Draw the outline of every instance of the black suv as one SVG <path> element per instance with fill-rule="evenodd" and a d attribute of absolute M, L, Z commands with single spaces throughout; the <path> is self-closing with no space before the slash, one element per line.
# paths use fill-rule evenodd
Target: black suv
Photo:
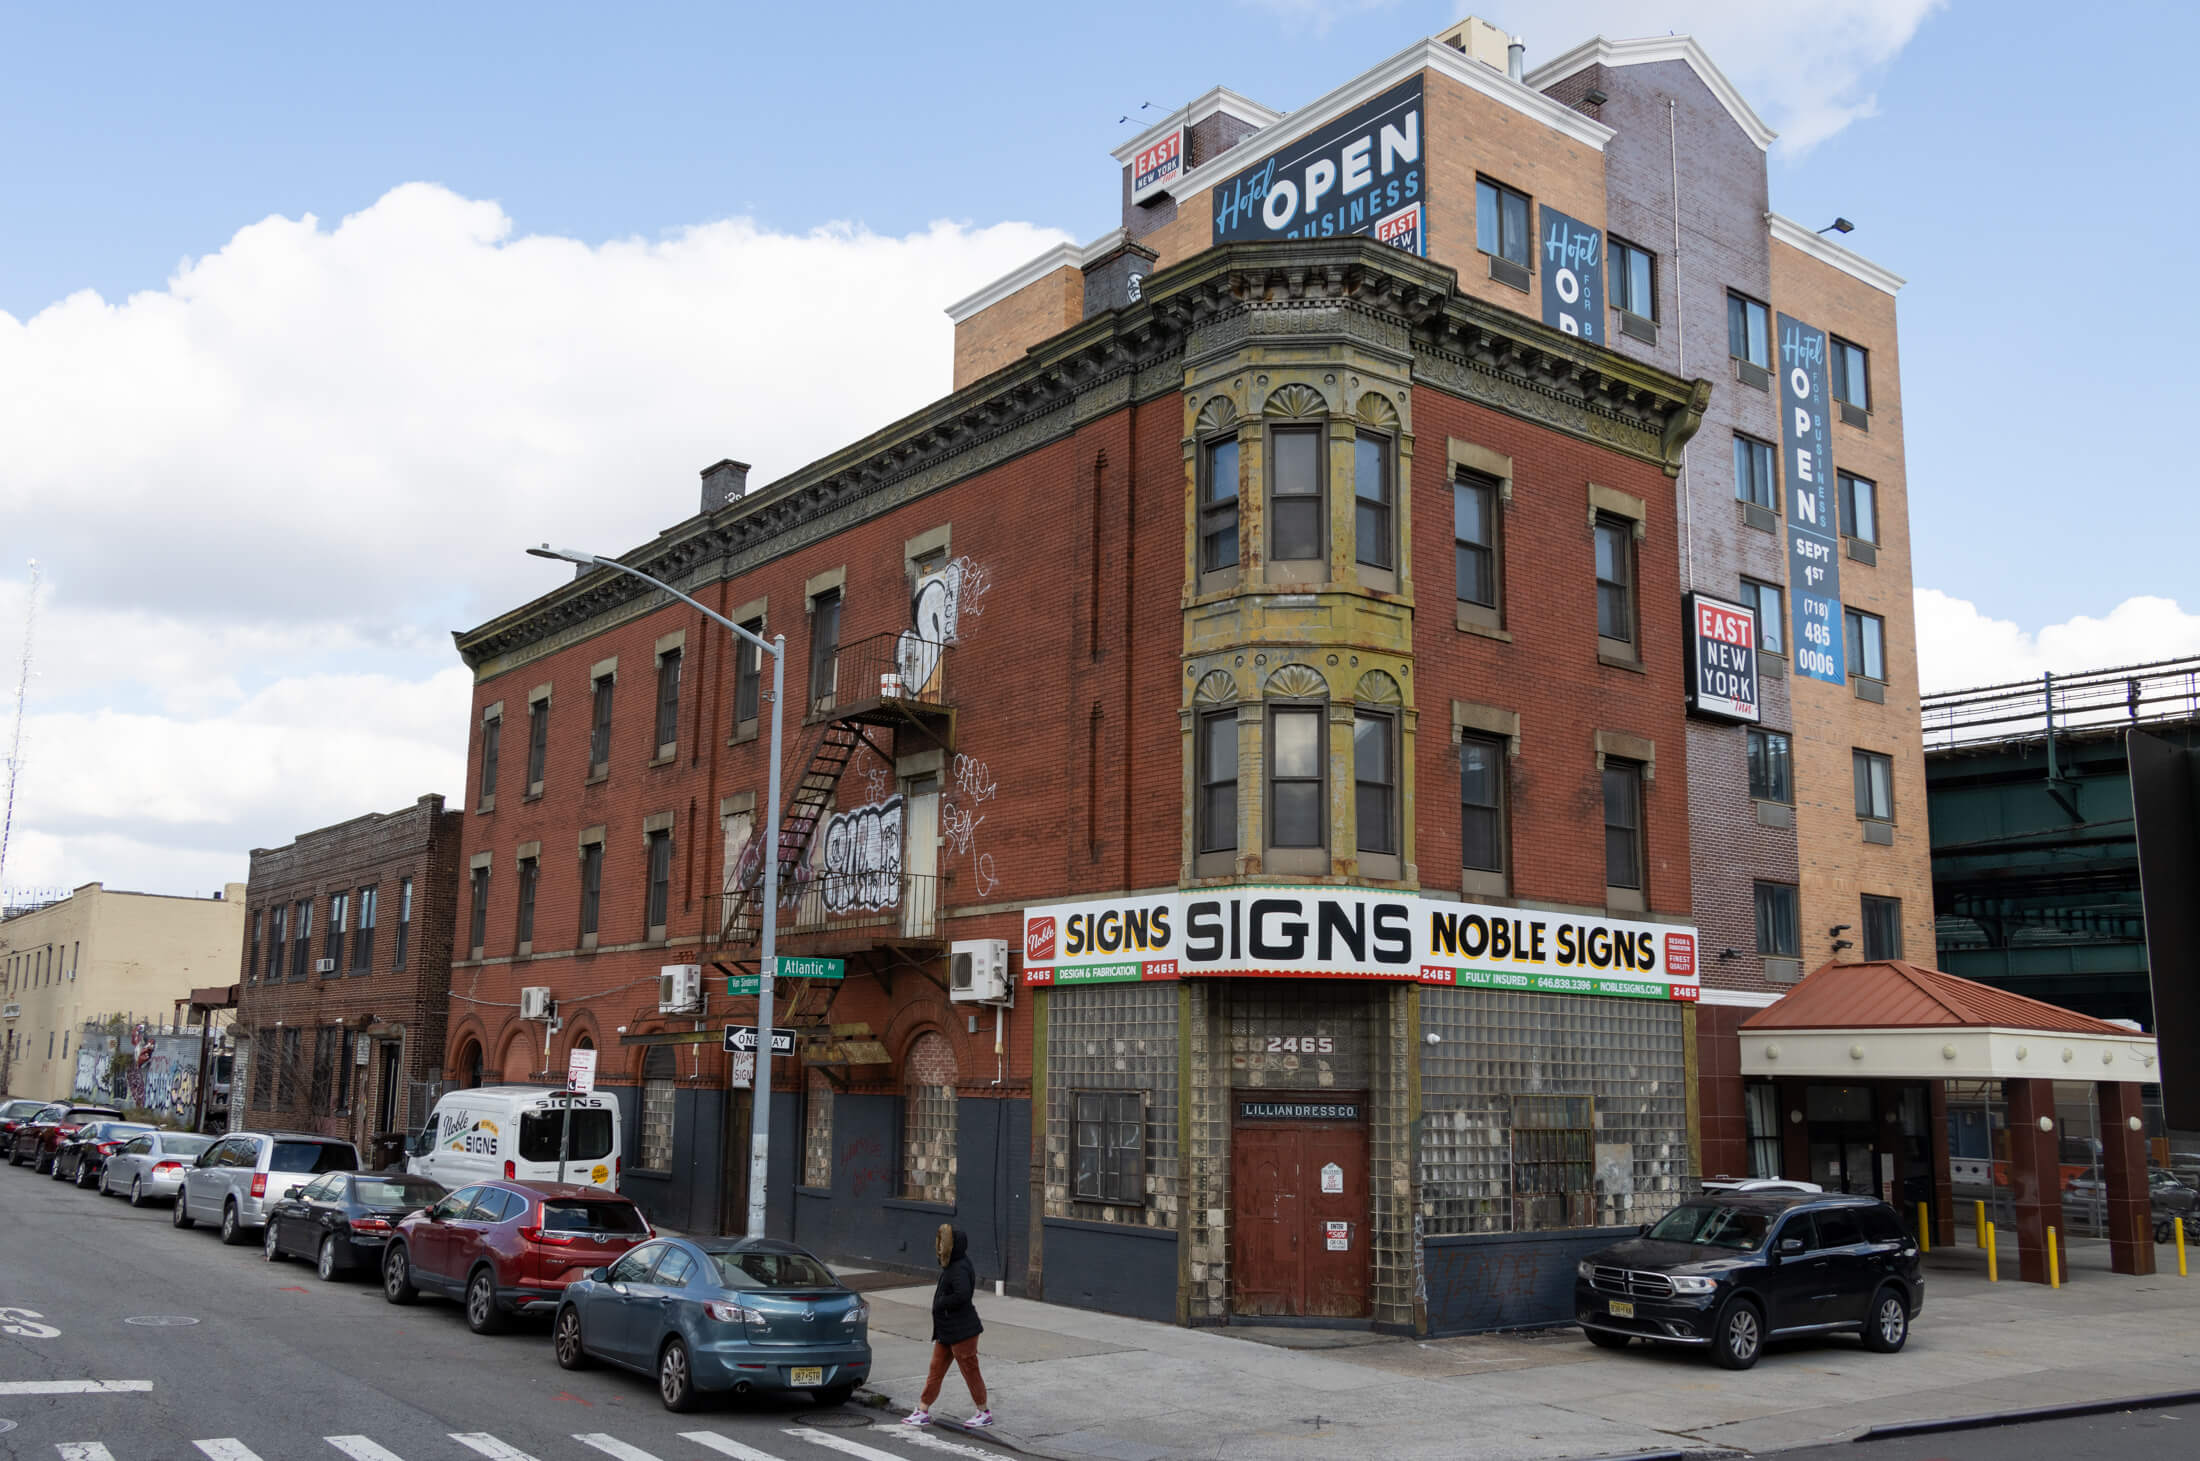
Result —
<path fill-rule="evenodd" d="M 1873 1198 L 1835 1194 L 1755 1192 L 1708 1195 L 1685 1202 L 1635 1238 L 1598 1252 L 1576 1266 L 1575 1316 L 1593 1344 L 1616 1350 L 1632 1340 L 1707 1347 L 1722 1367 L 1745 1370 L 1756 1362 L 1767 1338 L 1858 1330 L 1867 1349 L 1887 1354 L 1901 1349 L 1924 1298 L 1919 1250 L 1890 1206 Z"/>

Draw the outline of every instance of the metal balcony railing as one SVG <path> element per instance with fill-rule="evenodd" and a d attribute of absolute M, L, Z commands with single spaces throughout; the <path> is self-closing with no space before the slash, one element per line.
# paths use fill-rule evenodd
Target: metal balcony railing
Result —
<path fill-rule="evenodd" d="M 887 705 L 909 708 L 944 708 L 948 703 L 947 675 L 952 645 L 921 637 L 913 629 L 874 635 L 840 645 L 827 669 L 813 666 L 807 717 L 813 719 Z"/>
<path fill-rule="evenodd" d="M 941 876 L 889 870 L 813 875 L 807 865 L 797 869 L 791 885 L 782 888 L 778 933 L 782 939 L 845 936 L 851 940 L 882 944 L 935 941 L 940 933 Z M 733 945 L 755 945 L 761 938 L 762 906 L 757 899 L 736 893 L 725 895 L 726 942 Z"/>

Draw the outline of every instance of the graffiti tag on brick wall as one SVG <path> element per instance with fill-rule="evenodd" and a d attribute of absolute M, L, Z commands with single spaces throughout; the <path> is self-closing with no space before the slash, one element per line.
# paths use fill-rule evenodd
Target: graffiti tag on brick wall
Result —
<path fill-rule="evenodd" d="M 898 795 L 832 815 L 825 824 L 823 836 L 823 897 L 827 913 L 838 914 L 892 907 L 899 903 L 902 877 L 903 798 Z"/>
<path fill-rule="evenodd" d="M 888 1190 L 889 1174 L 885 1168 L 883 1144 L 875 1138 L 866 1137 L 847 1142 L 840 1154 L 840 1168 L 848 1173 L 852 1197 L 860 1199 L 874 1186 Z"/>

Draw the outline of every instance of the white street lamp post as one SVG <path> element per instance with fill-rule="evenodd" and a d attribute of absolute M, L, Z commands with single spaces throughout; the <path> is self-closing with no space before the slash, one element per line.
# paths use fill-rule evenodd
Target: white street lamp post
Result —
<path fill-rule="evenodd" d="M 771 1036 L 774 1014 L 778 885 L 784 664 L 785 636 L 777 635 L 768 641 L 658 579 L 620 561 L 577 550 L 552 548 L 546 544 L 526 550 L 530 555 L 616 570 L 641 580 L 682 601 L 772 657 L 772 683 L 769 697 L 772 705 L 766 818 L 772 842 L 764 858 L 762 892 L 763 918 L 758 1001 L 758 1044 L 753 1085 L 751 1146 L 746 1235 L 751 1239 L 765 1237 L 771 1097 Z"/>

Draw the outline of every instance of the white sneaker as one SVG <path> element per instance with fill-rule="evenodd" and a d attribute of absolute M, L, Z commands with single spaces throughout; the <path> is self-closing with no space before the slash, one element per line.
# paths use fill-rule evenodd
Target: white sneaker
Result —
<path fill-rule="evenodd" d="M 965 1423 L 966 1428 L 976 1428 L 991 1427 L 995 1422 L 995 1418 L 988 1407 L 981 1410 L 970 1417 Z"/>
<path fill-rule="evenodd" d="M 930 1411 L 920 1406 L 904 1417 L 901 1423 L 910 1426 L 925 1426 L 931 1423 Z"/>

